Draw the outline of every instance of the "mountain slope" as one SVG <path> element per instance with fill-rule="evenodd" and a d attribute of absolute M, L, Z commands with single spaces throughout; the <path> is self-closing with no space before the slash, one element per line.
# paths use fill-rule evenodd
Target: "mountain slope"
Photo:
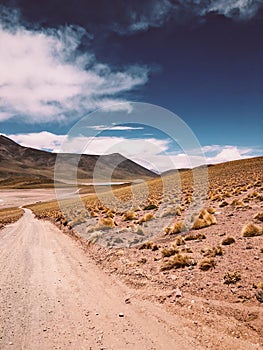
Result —
<path fill-rule="evenodd" d="M 5 186 L 12 186 L 16 185 L 29 187 L 31 185 L 43 184 L 48 185 L 52 184 L 54 179 L 54 169 L 56 162 L 57 154 L 26 147 L 21 146 L 7 137 L 0 135 L 0 185 Z M 152 177 L 156 177 L 156 174 L 119 154 L 118 153 L 107 155 L 85 155 L 67 154 L 59 155 L 61 170 L 62 171 L 61 178 L 69 179 L 69 175 L 75 170 L 74 164 L 78 164 L 78 178 L 83 182 L 92 182 L 95 165 L 98 172 L 100 181 L 108 180 L 108 174 L 112 174 L 111 181 L 131 181 L 140 178 L 144 179 Z"/>

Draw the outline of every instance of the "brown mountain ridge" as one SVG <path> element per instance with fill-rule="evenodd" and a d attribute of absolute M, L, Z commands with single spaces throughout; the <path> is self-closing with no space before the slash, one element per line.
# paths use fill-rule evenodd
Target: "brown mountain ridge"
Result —
<path fill-rule="evenodd" d="M 5 136 L 0 135 L 0 187 L 26 188 L 35 187 L 40 185 L 46 187 L 52 187 L 54 180 L 54 170 L 57 158 L 57 154 L 22 146 Z M 63 165 L 63 169 L 66 180 L 67 174 L 74 170 L 74 164 L 78 163 L 78 177 L 81 182 L 91 182 L 93 178 L 93 173 L 95 165 L 99 171 L 99 181 L 108 180 L 108 175 L 113 169 L 111 181 L 118 181 L 129 182 L 139 178 L 142 179 L 149 179 L 157 176 L 156 174 L 134 162 L 117 153 L 106 155 L 89 155 L 67 154 L 60 154 L 60 161 Z M 63 173 L 60 177 L 63 178 Z"/>

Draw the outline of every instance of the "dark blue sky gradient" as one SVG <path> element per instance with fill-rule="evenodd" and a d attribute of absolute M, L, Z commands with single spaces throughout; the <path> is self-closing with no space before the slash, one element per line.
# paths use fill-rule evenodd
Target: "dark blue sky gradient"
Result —
<path fill-rule="evenodd" d="M 189 7 L 189 16 L 172 16 L 161 25 L 151 26 L 146 30 L 132 33 L 121 33 L 113 30 L 113 23 L 119 23 L 123 29 L 130 23 L 129 13 L 138 5 L 138 12 L 143 6 L 143 11 L 147 11 L 146 1 L 128 1 L 126 7 L 122 1 L 80 1 L 76 4 L 68 1 L 29 1 L 22 0 L 11 3 L 13 7 L 19 8 L 26 25 L 33 28 L 48 27 L 56 28 L 60 26 L 73 24 L 83 26 L 93 38 L 87 36 L 83 38 L 81 51 L 92 50 L 99 62 L 104 62 L 117 70 L 133 64 L 148 66 L 150 70 L 150 78 L 146 85 L 121 95 L 129 100 L 153 103 L 173 111 L 191 127 L 202 145 L 219 144 L 260 147 L 262 143 L 263 123 L 263 16 L 261 9 L 253 18 L 242 21 L 215 13 L 210 13 L 202 17 L 194 16 Z M 0 123 L 1 131 L 5 133 L 21 133 L 45 130 L 59 134 L 67 133 L 71 124 L 30 124 L 20 123 L 19 119 Z M 6 5 L 11 2 L 1 1 Z"/>

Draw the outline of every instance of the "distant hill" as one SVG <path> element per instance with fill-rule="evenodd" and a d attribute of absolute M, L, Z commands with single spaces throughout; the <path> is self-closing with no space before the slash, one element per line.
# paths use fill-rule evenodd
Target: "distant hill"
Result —
<path fill-rule="evenodd" d="M 57 157 L 57 154 L 31 148 L 21 146 L 12 140 L 0 134 L 0 186 L 11 187 L 37 187 L 38 185 L 45 186 L 52 186 L 54 179 L 54 169 Z M 99 180 L 107 179 L 107 175 L 113 170 L 111 181 L 132 181 L 138 179 L 149 179 L 157 176 L 155 173 L 126 158 L 118 153 L 107 155 L 92 155 L 60 154 L 60 157 L 63 161 L 63 168 L 65 180 L 73 168 L 73 164 L 79 159 L 78 168 L 78 177 L 81 182 L 88 182 L 92 181 L 94 168 L 96 164 L 99 170 Z"/>

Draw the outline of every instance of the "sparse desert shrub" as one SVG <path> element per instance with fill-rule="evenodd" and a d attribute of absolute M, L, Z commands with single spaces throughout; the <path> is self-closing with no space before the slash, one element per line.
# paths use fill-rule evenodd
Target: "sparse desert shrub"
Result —
<path fill-rule="evenodd" d="M 143 223 L 151 220 L 155 218 L 155 215 L 152 213 L 146 213 L 145 215 L 140 218 L 139 219 L 137 222 L 138 224 L 142 224 Z"/>
<path fill-rule="evenodd" d="M 91 217 L 98 217 L 99 216 L 97 212 L 95 211 L 91 211 L 90 213 Z"/>
<path fill-rule="evenodd" d="M 257 291 L 256 296 L 257 300 L 261 303 L 263 303 L 263 289 L 262 291 L 261 289 Z"/>
<path fill-rule="evenodd" d="M 203 271 L 206 271 L 210 269 L 215 267 L 216 265 L 216 263 L 214 259 L 212 258 L 207 258 L 203 259 L 199 264 L 199 268 Z"/>
<path fill-rule="evenodd" d="M 227 285 L 231 284 L 235 284 L 239 281 L 241 280 L 241 275 L 237 272 L 232 272 L 234 273 L 227 272 L 224 276 L 224 284 L 228 284 Z"/>
<path fill-rule="evenodd" d="M 235 238 L 231 236 L 229 236 L 224 239 L 223 240 L 221 244 L 224 245 L 229 245 L 235 243 Z"/>
<path fill-rule="evenodd" d="M 176 215 L 181 216 L 181 210 L 178 206 L 177 208 L 174 207 L 170 207 L 172 208 L 167 208 L 161 215 L 161 217 L 176 216 Z"/>
<path fill-rule="evenodd" d="M 161 252 L 163 257 L 169 257 L 178 253 L 179 252 L 178 248 L 177 248 L 173 246 L 169 247 L 171 248 L 163 248 Z"/>
<path fill-rule="evenodd" d="M 185 242 L 186 241 L 195 240 L 201 240 L 206 239 L 206 236 L 203 234 L 197 233 L 199 234 L 191 234 L 184 237 Z"/>
<path fill-rule="evenodd" d="M 137 216 L 135 212 L 130 210 L 128 211 L 127 211 L 123 214 L 122 219 L 124 221 L 132 220 L 137 219 Z"/>
<path fill-rule="evenodd" d="M 185 246 L 181 248 L 181 252 L 188 253 L 193 253 L 193 251 L 191 247 Z"/>
<path fill-rule="evenodd" d="M 211 258 L 217 256 L 222 256 L 223 254 L 223 248 L 220 246 L 216 246 L 218 247 L 213 247 L 209 249 L 203 250 L 201 251 L 205 257 L 209 257 Z"/>
<path fill-rule="evenodd" d="M 137 212 L 142 210 L 140 206 L 136 205 L 138 206 L 133 207 L 132 210 L 132 211 Z"/>
<path fill-rule="evenodd" d="M 254 216 L 254 219 L 261 221 L 263 221 L 263 212 L 260 212 Z"/>
<path fill-rule="evenodd" d="M 144 207 L 144 210 L 148 210 L 157 209 L 158 207 L 158 205 L 154 203 L 152 203 Z"/>
<path fill-rule="evenodd" d="M 219 205 L 220 208 L 224 207 L 230 204 L 228 202 L 224 200 L 225 201 L 220 202 Z"/>
<path fill-rule="evenodd" d="M 142 227 L 143 226 L 137 225 L 133 231 L 138 235 L 144 236 L 142 235 L 144 235 L 144 231 Z"/>
<path fill-rule="evenodd" d="M 179 221 L 175 223 L 171 226 L 169 226 L 164 229 L 165 233 L 170 235 L 173 234 L 179 233 L 183 231 L 184 227 L 184 225 L 182 221 Z"/>
<path fill-rule="evenodd" d="M 217 211 L 212 207 L 210 207 L 207 209 L 208 213 L 213 214 Z"/>
<path fill-rule="evenodd" d="M 246 205 L 243 203 L 244 202 L 237 199 L 235 199 L 229 204 L 232 206 L 238 209 L 238 208 L 242 208 Z"/>
<path fill-rule="evenodd" d="M 256 288 L 259 289 L 263 290 L 263 281 L 259 283 L 256 285 Z"/>
<path fill-rule="evenodd" d="M 251 222 L 247 224 L 242 228 L 242 233 L 243 237 L 252 237 L 259 236 L 263 235 L 263 228 L 258 225 L 255 224 Z"/>
<path fill-rule="evenodd" d="M 177 254 L 165 261 L 164 260 L 161 267 L 161 271 L 173 269 L 172 268 L 178 269 L 176 268 L 183 268 L 183 267 L 195 265 L 195 262 L 187 255 Z"/>
<path fill-rule="evenodd" d="M 159 249 L 156 243 L 155 243 L 151 241 L 146 241 L 148 242 L 144 242 L 139 248 L 139 250 L 148 249 L 153 250 L 151 251 L 155 251 Z"/>
<path fill-rule="evenodd" d="M 115 221 L 111 218 L 107 217 L 108 218 L 100 218 L 100 219 L 97 225 L 96 224 L 97 229 L 104 230 L 112 228 L 114 228 L 116 225 Z"/>
<path fill-rule="evenodd" d="M 194 229 L 201 229 L 217 223 L 216 218 L 205 209 L 203 209 L 195 220 L 192 227 Z"/>
<path fill-rule="evenodd" d="M 180 246 L 185 244 L 185 241 L 183 237 L 182 236 L 178 236 L 175 242 L 173 243 L 177 246 Z"/>
<path fill-rule="evenodd" d="M 102 232 L 100 231 L 96 231 L 92 233 L 87 240 L 87 243 L 88 245 L 96 243 L 97 240 L 102 236 Z"/>

